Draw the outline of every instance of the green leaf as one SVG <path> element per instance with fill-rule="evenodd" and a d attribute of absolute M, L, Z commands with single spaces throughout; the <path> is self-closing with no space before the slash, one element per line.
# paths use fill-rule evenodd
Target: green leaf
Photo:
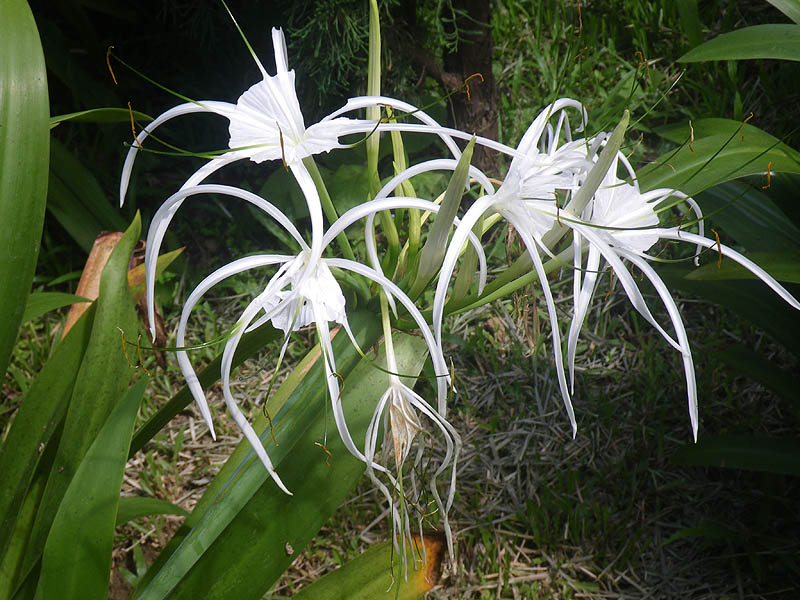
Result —
<path fill-rule="evenodd" d="M 797 311 L 780 298 L 760 281 L 740 280 L 730 280 L 710 281 L 689 279 L 685 277 L 687 271 L 685 267 L 659 267 L 658 272 L 670 289 L 679 289 L 717 304 L 730 308 L 763 330 L 794 353 L 800 355 L 800 321 L 797 317 Z M 796 298 L 799 292 L 790 284 L 786 285 Z"/>
<path fill-rule="evenodd" d="M 766 59 L 800 60 L 800 25 L 790 24 L 766 24 L 747 27 L 728 33 L 720 35 L 694 48 L 679 58 L 677 62 L 695 62 L 723 60 Z"/>
<path fill-rule="evenodd" d="M 186 517 L 189 513 L 179 506 L 170 503 L 156 498 L 148 497 L 123 497 L 119 498 L 115 524 L 121 525 L 133 520 L 146 516 L 165 514 Z"/>
<path fill-rule="evenodd" d="M 351 164 L 345 164 L 338 167 L 333 173 L 331 177 L 326 179 L 327 189 L 337 211 L 340 215 L 352 208 L 364 203 L 368 196 L 370 189 L 370 178 L 369 173 L 363 165 Z"/>
<path fill-rule="evenodd" d="M 697 444 L 685 445 L 676 452 L 671 459 L 677 464 L 741 469 L 789 475 L 800 476 L 800 438 L 777 438 L 747 434 L 730 434 L 701 439 Z"/>
<path fill-rule="evenodd" d="M 65 147 L 56 140 L 51 140 L 50 178 L 47 209 L 66 230 L 84 251 L 89 252 L 98 234 L 102 231 L 119 231 L 125 228 L 126 224 L 115 207 L 109 202 L 96 179 Z"/>
<path fill-rule="evenodd" d="M 34 292 L 29 295 L 22 318 L 22 324 L 26 323 L 39 317 L 50 311 L 77 303 L 90 302 L 92 301 L 72 294 L 57 292 Z"/>
<path fill-rule="evenodd" d="M 3 245 L 0 255 L 0 315 L 0 373 L 5 373 L 15 341 L 34 273 L 42 231 L 47 193 L 47 173 L 49 156 L 48 95 L 44 58 L 36 26 L 27 3 L 22 0 L 4 0 L 0 5 L 0 119 L 0 229 Z"/>
<path fill-rule="evenodd" d="M 654 129 L 660 136 L 677 144 L 682 144 L 693 136 L 695 140 L 718 135 L 737 136 L 743 141 L 764 146 L 774 146 L 800 160 L 800 153 L 783 143 L 777 138 L 757 127 L 749 123 L 723 118 L 704 118 L 691 121 L 691 127 L 689 121 L 662 126 Z"/>
<path fill-rule="evenodd" d="M 168 558 L 153 567 L 161 570 L 140 592 L 142 598 L 161 598 L 170 593 L 172 598 L 185 598 L 199 593 L 206 598 L 260 598 L 286 568 L 293 558 L 286 553 L 286 543 L 299 552 L 356 484 L 365 466 L 347 452 L 330 422 L 323 365 L 318 359 L 304 364 L 302 379 L 277 412 L 271 408 L 278 446 L 271 445 L 269 426 L 254 425 L 269 445 L 270 455 L 279 473 L 294 494 L 289 498 L 278 489 L 248 449 L 241 463 L 234 454 L 219 477 L 217 485 L 208 491 L 182 529 L 166 550 Z M 362 439 L 377 399 L 387 381 L 385 373 L 360 360 L 346 336 L 338 336 L 333 340 L 338 372 L 344 377 L 342 404 L 354 439 Z M 401 372 L 418 373 L 426 352 L 420 339 L 409 336 L 397 336 L 396 346 Z M 354 333 L 363 347 L 370 347 L 379 334 L 379 324 L 373 314 L 357 313 L 350 317 Z M 329 468 L 326 464 L 326 454 L 316 443 L 326 443 L 331 455 Z M 229 558 L 235 546 L 237 555 L 235 563 Z"/>
<path fill-rule="evenodd" d="M 407 581 L 402 570 L 402 561 L 389 542 L 384 542 L 372 547 L 359 556 L 345 563 L 342 567 L 323 576 L 293 596 L 294 600 L 358 600 L 387 599 L 408 600 L 421 599 L 439 580 L 442 555 L 444 551 L 444 543 L 440 536 L 432 533 L 426 533 L 422 541 L 416 535 L 412 537 L 418 550 L 414 552 L 409 546 L 405 549 L 408 572 Z M 423 541 L 425 545 L 424 556 L 421 551 Z"/>
<path fill-rule="evenodd" d="M 120 490 L 135 418 L 148 378 L 142 377 L 127 393 L 111 413 L 78 466 L 55 516 L 44 550 L 39 583 L 36 599 L 58 598 L 64 600 L 107 599 L 115 523 Z"/>
<path fill-rule="evenodd" d="M 697 0 L 676 0 L 676 3 L 680 17 L 683 29 L 687 36 L 691 47 L 701 44 L 703 40 L 702 27 L 698 11 Z"/>
<path fill-rule="evenodd" d="M 142 230 L 138 213 L 133 222 L 115 247 L 103 271 L 91 335 L 71 397 L 57 454 L 38 513 L 26 556 L 26 571 L 32 569 L 40 556 L 52 522 L 68 486 L 84 456 L 108 417 L 127 389 L 134 370 L 128 361 L 123 347 L 121 330 L 126 332 L 128 339 L 135 339 L 138 321 L 128 287 L 127 270 L 130 256 Z"/>
<path fill-rule="evenodd" d="M 97 108 L 50 117 L 50 129 L 54 128 L 61 123 L 66 121 L 104 123 L 130 122 L 131 113 L 128 109 L 120 108 Z M 133 116 L 136 121 L 151 121 L 154 119 L 147 114 L 137 111 L 133 111 Z"/>
<path fill-rule="evenodd" d="M 469 177 L 470 162 L 474 151 L 475 138 L 473 136 L 460 158 L 449 182 L 439 211 L 436 215 L 427 239 L 420 252 L 416 276 L 408 295 L 412 298 L 417 297 L 440 268 L 445 255 L 447 241 L 457 212 L 460 207 Z"/>
<path fill-rule="evenodd" d="M 679 190 L 691 196 L 720 183 L 748 175 L 763 174 L 766 185 L 766 172 L 781 172 L 800 173 L 800 154 L 782 144 L 774 137 L 770 143 L 762 137 L 736 133 L 735 127 L 730 134 L 719 134 L 697 139 L 691 145 L 687 143 L 678 149 L 663 156 L 639 171 L 638 178 L 642 192 L 658 188 L 670 188 Z"/>
<path fill-rule="evenodd" d="M 766 0 L 771 4 L 796 23 L 800 23 L 800 0 Z"/>
<path fill-rule="evenodd" d="M 778 281 L 794 283 L 800 283 L 800 252 L 788 253 L 762 253 L 754 252 L 746 254 L 748 258 L 764 269 Z M 686 275 L 687 279 L 697 280 L 714 281 L 736 279 L 758 279 L 755 275 L 734 261 L 723 258 L 722 265 L 718 268 L 716 263 L 705 265 L 690 272 Z"/>
<path fill-rule="evenodd" d="M 22 503 L 29 490 L 34 473 L 44 451 L 66 411 L 75 381 L 89 340 L 94 314 L 94 306 L 91 306 L 55 350 L 35 379 L 25 395 L 0 451 L 0 510 L 0 557 L 5 551 Z M 0 590 L 8 588 L 0 584 Z M 0 581 L 4 575 L 0 572 Z"/>

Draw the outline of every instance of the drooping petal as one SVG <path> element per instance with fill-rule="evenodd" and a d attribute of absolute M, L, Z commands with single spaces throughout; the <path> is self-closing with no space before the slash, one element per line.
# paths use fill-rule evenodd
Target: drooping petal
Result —
<path fill-rule="evenodd" d="M 760 279 L 793 308 L 800 310 L 800 302 L 768 273 L 748 258 L 725 245 L 698 235 L 675 229 L 660 230 L 660 236 L 664 239 L 671 239 L 681 241 L 687 241 L 711 249 L 718 249 L 723 255 L 735 261 Z"/>
<path fill-rule="evenodd" d="M 308 247 L 292 222 L 276 207 L 256 194 L 232 186 L 206 184 L 185 187 L 174 194 L 165 201 L 153 217 L 148 233 L 145 252 L 146 288 L 146 297 L 150 322 L 154 324 L 154 295 L 157 260 L 163 238 L 170 223 L 176 212 L 187 198 L 200 194 L 213 193 L 236 197 L 255 205 L 277 221 L 298 243 L 304 249 Z M 151 326 L 151 335 L 155 336 L 154 325 Z"/>
<path fill-rule="evenodd" d="M 202 280 L 190 294 L 184 303 L 176 335 L 176 345 L 180 348 L 185 346 L 185 335 L 189 317 L 195 305 L 210 288 L 229 277 L 254 268 L 282 263 L 287 261 L 290 257 L 275 255 L 255 255 L 236 260 L 218 269 Z M 203 391 L 196 374 L 190 363 L 187 353 L 183 349 L 176 352 L 178 362 L 188 386 L 209 429 L 213 439 L 217 439 L 208 405 Z"/>
<path fill-rule="evenodd" d="M 678 308 L 667 287 L 652 267 L 641 257 L 633 253 L 623 250 L 622 254 L 640 269 L 651 282 L 664 303 L 677 334 L 682 357 L 687 385 L 688 408 L 694 441 L 697 442 L 698 424 L 697 392 L 693 360 L 688 339 Z"/>
<path fill-rule="evenodd" d="M 134 162 L 144 140 L 159 126 L 175 117 L 187 114 L 202 112 L 217 114 L 230 118 L 236 106 L 225 102 L 211 101 L 204 101 L 202 102 L 181 104 L 164 112 L 146 126 L 143 130 L 138 133 L 127 154 L 123 167 L 120 183 L 120 206 L 123 206 Z M 225 157 L 231 162 L 242 157 L 235 155 Z"/>

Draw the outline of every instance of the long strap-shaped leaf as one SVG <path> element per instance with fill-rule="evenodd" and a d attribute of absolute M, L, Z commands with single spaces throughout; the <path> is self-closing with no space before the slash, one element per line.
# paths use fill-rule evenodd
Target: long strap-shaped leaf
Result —
<path fill-rule="evenodd" d="M 55 350 L 26 393 L 0 452 L 0 554 L 1 558 L 4 554 L 22 502 L 27 492 L 44 447 L 48 444 L 53 433 L 66 411 L 78 371 L 87 346 L 94 316 L 93 305 Z M 3 583 L 10 574 L 0 569 L 0 591 L 9 588 Z"/>
<path fill-rule="evenodd" d="M 325 417 L 324 406 L 303 406 L 310 426 L 299 433 L 294 449 L 280 464 L 285 483 L 295 492 L 293 498 L 287 498 L 273 485 L 262 486 L 259 490 L 174 590 L 170 598 L 188 600 L 202 596 L 208 599 L 223 599 L 234 597 L 244 600 L 261 598 L 292 562 L 294 555 L 286 549 L 302 550 L 352 491 L 364 471 L 364 464 L 348 453 L 335 431 L 328 438 L 327 448 L 331 454 L 330 460 L 315 446 L 330 426 Z M 348 424 L 355 440 L 363 439 L 377 402 L 388 382 L 386 374 L 361 362 L 345 380 L 343 400 Z M 426 356 L 426 343 L 420 338 L 402 334 L 394 339 L 399 371 L 414 375 L 421 370 Z M 234 561 L 227 559 L 235 552 L 239 552 Z M 385 362 L 382 356 L 379 363 L 385 368 Z"/>
<path fill-rule="evenodd" d="M 31 284 L 38 254 L 46 203 L 49 153 L 49 111 L 45 64 L 36 26 L 27 3 L 22 0 L 4 0 L 0 5 L 0 235 L 3 245 L 0 255 L 0 367 L 0 374 L 6 370 Z"/>
<path fill-rule="evenodd" d="M 134 339 L 138 324 L 127 281 L 129 257 L 140 235 L 140 219 L 138 214 L 115 248 L 102 274 L 96 312 L 88 347 L 80 368 L 65 419 L 63 433 L 27 549 L 24 570 L 28 573 L 40 558 L 50 527 L 67 488 L 86 452 L 113 409 L 124 395 L 134 371 L 122 343 L 121 329 Z"/>
<path fill-rule="evenodd" d="M 111 414 L 83 458 L 67 490 L 55 516 L 45 547 L 36 600 L 55 598 L 63 600 L 102 600 L 108 597 L 109 574 L 115 524 L 121 484 L 134 422 L 147 380 L 144 376 L 128 392 Z"/>

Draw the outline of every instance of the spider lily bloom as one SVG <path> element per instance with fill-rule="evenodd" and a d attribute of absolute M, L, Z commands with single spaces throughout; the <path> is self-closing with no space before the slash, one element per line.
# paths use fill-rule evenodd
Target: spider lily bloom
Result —
<path fill-rule="evenodd" d="M 632 179 L 632 184 L 622 181 L 617 175 L 618 160 L 614 161 L 602 184 L 583 213 L 584 220 L 565 220 L 566 224 L 574 230 L 575 292 L 575 307 L 568 338 L 568 362 L 573 375 L 577 340 L 597 283 L 601 255 L 613 269 L 634 304 L 641 298 L 633 278 L 621 260 L 625 260 L 636 266 L 652 284 L 665 306 L 677 336 L 677 344 L 658 324 L 654 324 L 666 339 L 681 352 L 686 376 L 689 412 L 693 435 L 696 441 L 698 425 L 696 384 L 692 356 L 682 319 L 668 288 L 646 260 L 654 258 L 646 253 L 661 239 L 684 241 L 718 251 L 723 255 L 734 260 L 758 277 L 794 308 L 800 310 L 800 303 L 782 286 L 764 270 L 742 255 L 728 247 L 700 235 L 683 231 L 678 227 L 660 228 L 656 207 L 671 196 L 688 204 L 702 218 L 699 208 L 692 199 L 675 190 L 659 189 L 641 193 L 633 171 L 622 155 L 618 154 Z M 588 243 L 586 266 L 582 267 L 582 238 Z M 585 269 L 585 275 L 581 279 L 581 268 Z"/>
<path fill-rule="evenodd" d="M 433 310 L 433 326 L 441 349 L 441 330 L 448 285 L 461 249 L 473 227 L 484 214 L 490 211 L 498 213 L 515 228 L 523 241 L 536 269 L 546 300 L 553 336 L 553 347 L 560 389 L 574 434 L 577 428 L 564 371 L 559 330 L 554 301 L 539 252 L 552 253 L 543 243 L 542 238 L 557 222 L 556 190 L 575 191 L 593 163 L 587 154 L 585 141 L 571 141 L 571 133 L 565 111 L 568 107 L 578 109 L 584 122 L 585 113 L 580 102 L 561 98 L 539 114 L 524 135 L 517 148 L 503 184 L 493 193 L 479 198 L 467 211 L 454 232 L 444 259 L 436 289 Z M 548 121 L 557 114 L 558 118 L 555 129 Z M 567 141 L 562 146 L 558 145 L 562 132 Z M 546 133 L 547 137 L 539 148 L 542 136 Z"/>
<path fill-rule="evenodd" d="M 394 198 L 375 201 L 354 208 L 343 215 L 317 240 L 318 250 L 307 244 L 288 218 L 269 202 L 250 192 L 229 186 L 204 184 L 181 190 L 168 199 L 158 211 L 168 213 L 177 205 L 194 196 L 205 193 L 223 194 L 245 200 L 264 211 L 286 229 L 301 249 L 298 255 L 256 255 L 237 260 L 217 270 L 203 280 L 192 292 L 184 305 L 177 333 L 177 345 L 183 347 L 189 317 L 195 305 L 210 288 L 228 277 L 257 267 L 272 266 L 279 267 L 260 294 L 246 307 L 234 327 L 233 335 L 227 340 L 222 357 L 222 386 L 224 399 L 232 416 L 277 484 L 288 493 L 276 472 L 258 436 L 238 407 L 230 388 L 230 379 L 234 354 L 243 334 L 268 321 L 286 334 L 280 357 L 286 351 L 290 332 L 309 325 L 315 325 L 320 341 L 334 421 L 346 447 L 355 456 L 377 470 L 386 470 L 379 465 L 370 465 L 370 460 L 357 448 L 348 429 L 340 397 L 340 389 L 330 337 L 330 321 L 341 325 L 356 346 L 347 318 L 344 295 L 330 268 L 348 270 L 367 278 L 381 286 L 387 296 L 399 301 L 416 323 L 428 345 L 437 378 L 440 405 L 444 403 L 448 388 L 449 377 L 446 365 L 428 325 L 417 308 L 401 289 L 378 271 L 350 260 L 321 258 L 321 253 L 345 228 L 375 211 L 399 208 L 414 208 L 436 211 L 439 207 L 435 204 L 414 198 Z M 178 351 L 178 360 L 191 391 L 213 435 L 213 427 L 206 399 L 186 352 Z M 160 238 L 151 243 L 156 248 L 160 243 Z M 154 222 L 162 217 L 157 213 Z M 473 244 L 480 245 L 475 238 Z"/>

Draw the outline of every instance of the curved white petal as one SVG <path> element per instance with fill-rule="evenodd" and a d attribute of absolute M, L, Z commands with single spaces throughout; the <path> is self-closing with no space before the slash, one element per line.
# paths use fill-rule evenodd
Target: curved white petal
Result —
<path fill-rule="evenodd" d="M 587 260 L 586 271 L 583 284 L 574 295 L 574 311 L 568 335 L 567 354 L 567 359 L 570 375 L 570 389 L 574 394 L 574 364 L 578 338 L 583 325 L 594 290 L 598 276 L 600 253 L 595 247 L 590 246 Z M 575 271 L 577 279 L 579 270 Z"/>
<path fill-rule="evenodd" d="M 230 390 L 230 378 L 233 357 L 237 347 L 246 328 L 260 310 L 264 301 L 273 291 L 267 287 L 244 311 L 237 323 L 237 332 L 227 341 L 222 357 L 221 366 L 223 395 L 227 406 L 232 417 L 275 482 L 285 493 L 292 495 L 281 480 L 274 468 L 259 437 L 239 408 Z"/>
<path fill-rule="evenodd" d="M 652 267 L 641 257 L 631 252 L 623 250 L 622 254 L 643 272 L 653 285 L 664 303 L 677 334 L 683 361 L 687 385 L 688 407 L 694 441 L 697 442 L 698 422 L 697 391 L 693 361 L 688 339 L 678 308 L 667 287 Z"/>
<path fill-rule="evenodd" d="M 176 345 L 180 348 L 185 346 L 185 335 L 189 317 L 194 307 L 203 295 L 213 286 L 231 276 L 254 268 L 286 262 L 290 257 L 275 255 L 255 255 L 236 260 L 218 269 L 202 280 L 192 292 L 184 303 L 176 335 Z M 213 423 L 205 395 L 185 350 L 178 350 L 176 353 L 178 362 L 188 386 L 209 429 L 213 439 L 216 439 Z"/>
<path fill-rule="evenodd" d="M 609 246 L 592 228 L 575 223 L 570 223 L 570 226 L 577 230 L 582 235 L 599 251 L 615 272 L 632 305 L 652 326 L 656 328 L 667 341 L 676 349 L 680 351 L 680 346 L 661 326 L 652 315 L 633 278 L 617 255 L 622 249 Z"/>
<path fill-rule="evenodd" d="M 755 275 L 791 306 L 800 311 L 800 303 L 787 290 L 762 268 L 741 254 L 730 248 L 717 242 L 698 235 L 675 229 L 664 229 L 659 231 L 659 235 L 664 239 L 671 239 L 681 241 L 688 241 L 710 249 L 720 248 L 722 255 L 732 259 Z"/>
<path fill-rule="evenodd" d="M 211 101 L 205 101 L 198 103 L 184 103 L 164 112 L 146 126 L 143 130 L 138 133 L 127 154 L 123 167 L 120 183 L 120 206 L 124 205 L 124 200 L 129 183 L 134 161 L 141 145 L 151 132 L 164 123 L 175 117 L 187 114 L 201 112 L 209 112 L 229 118 L 233 112 L 235 105 L 223 102 Z"/>
<path fill-rule="evenodd" d="M 327 265 L 355 272 L 379 284 L 387 293 L 392 295 L 401 302 L 416 323 L 428 347 L 437 380 L 438 404 L 438 411 L 442 416 L 446 416 L 446 403 L 450 380 L 449 373 L 441 349 L 423 316 L 417 307 L 399 287 L 381 273 L 364 265 L 345 259 L 326 259 Z"/>
<path fill-rule="evenodd" d="M 563 356 L 559 326 L 555 304 L 546 274 L 538 250 L 538 245 L 532 235 L 524 227 L 525 223 L 515 223 L 511 219 L 509 222 L 514 226 L 524 243 L 536 269 L 546 302 L 552 331 L 554 358 L 560 390 L 571 425 L 574 439 L 577 432 L 577 425 L 564 371 Z"/>
<path fill-rule="evenodd" d="M 205 193 L 214 193 L 236 197 L 252 203 L 272 217 L 294 238 L 303 249 L 309 248 L 295 227 L 287 217 L 276 207 L 256 194 L 238 188 L 222 185 L 207 184 L 184 187 L 168 198 L 154 215 L 148 233 L 145 252 L 146 297 L 151 326 L 151 336 L 155 336 L 154 323 L 154 299 L 155 277 L 158 254 L 166 231 L 173 217 L 182 204 L 184 200 L 192 196 Z"/>

